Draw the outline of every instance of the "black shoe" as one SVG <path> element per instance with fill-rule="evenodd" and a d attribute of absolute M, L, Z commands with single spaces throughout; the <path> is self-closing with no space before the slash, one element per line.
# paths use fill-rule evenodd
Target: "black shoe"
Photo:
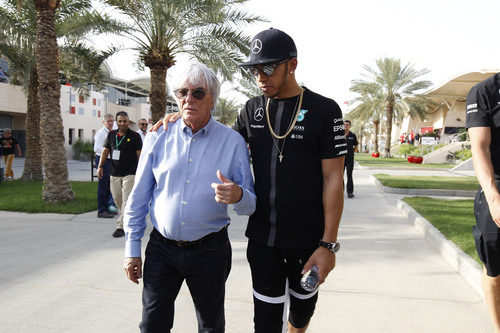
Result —
<path fill-rule="evenodd" d="M 355 197 L 353 193 L 349 193 L 348 196 L 348 198 L 354 198 Z"/>
<path fill-rule="evenodd" d="M 118 211 L 114 211 L 108 210 L 107 212 L 112 215 L 114 216 L 119 214 L 119 212 Z"/>
<path fill-rule="evenodd" d="M 113 218 L 114 216 L 113 214 L 107 211 L 102 211 L 104 212 L 98 212 L 97 216 L 99 217 L 97 218 Z"/>
<path fill-rule="evenodd" d="M 116 238 L 123 237 L 125 234 L 123 229 L 119 228 L 117 229 L 113 232 L 112 236 Z"/>

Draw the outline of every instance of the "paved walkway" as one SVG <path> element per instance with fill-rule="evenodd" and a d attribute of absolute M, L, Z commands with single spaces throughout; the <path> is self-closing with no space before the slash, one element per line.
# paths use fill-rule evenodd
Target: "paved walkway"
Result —
<path fill-rule="evenodd" d="M 339 240 L 343 245 L 337 259 L 337 266 L 321 289 L 316 313 L 311 323 L 310 332 L 492 332 L 484 301 L 447 263 L 438 252 L 429 246 L 415 228 L 401 214 L 394 204 L 402 196 L 380 193 L 369 179 L 370 175 L 381 171 L 354 169 L 356 199 L 346 199 Z M 112 239 L 114 220 L 96 219 L 96 212 L 79 215 L 29 214 L 0 212 L 0 305 L 1 313 L 0 332 L 136 332 L 141 310 L 141 288 L 126 280 L 121 265 L 123 258 L 123 239 Z M 226 307 L 227 332 L 252 332 L 252 306 L 250 272 L 245 258 L 246 239 L 243 235 L 246 219 L 234 217 L 230 229 L 230 236 L 233 248 L 233 268 L 227 284 Z M 176 318 L 173 332 L 196 332 L 196 322 L 193 307 L 187 290 L 184 286 L 176 302 Z"/>

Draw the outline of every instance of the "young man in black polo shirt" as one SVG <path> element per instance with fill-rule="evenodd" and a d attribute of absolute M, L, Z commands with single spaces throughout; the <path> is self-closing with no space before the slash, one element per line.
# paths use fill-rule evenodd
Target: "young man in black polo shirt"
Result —
<path fill-rule="evenodd" d="M 116 121 L 118 126 L 118 130 L 111 130 L 108 134 L 100 160 L 97 174 L 100 179 L 103 175 L 103 166 L 109 154 L 111 156 L 110 187 L 112 195 L 120 213 L 113 236 L 114 237 L 120 237 L 124 236 L 123 223 L 123 214 L 127 201 L 129 195 L 134 185 L 135 175 L 142 146 L 142 139 L 138 133 L 128 128 L 129 120 L 128 116 L 126 112 L 121 111 L 116 114 Z"/>
<path fill-rule="evenodd" d="M 281 332 L 286 324 L 289 332 L 305 332 L 313 313 L 318 296 L 317 291 L 310 293 L 301 288 L 300 281 L 303 273 L 315 266 L 319 267 L 319 282 L 323 282 L 335 265 L 335 254 L 338 250 L 337 235 L 343 207 L 343 178 L 344 156 L 347 152 L 341 111 L 336 102 L 298 85 L 295 78 L 295 71 L 297 67 L 297 50 L 291 37 L 279 30 L 270 28 L 256 35 L 252 41 L 249 61 L 240 65 L 251 71 L 264 95 L 249 100 L 241 112 L 233 128 L 241 134 L 249 144 L 254 168 L 257 205 L 255 213 L 250 217 L 246 233 L 249 239 L 247 256 L 252 272 L 254 303 L 254 316 L 255 332 Z M 284 320 L 289 301 L 290 307 L 288 322 Z"/>
<path fill-rule="evenodd" d="M 354 153 L 358 151 L 358 141 L 356 135 L 350 131 L 351 126 L 351 122 L 348 120 L 344 120 L 344 123 L 346 139 L 347 153 L 345 157 L 345 161 L 344 168 L 346 172 L 347 178 L 347 184 L 346 189 L 348 198 L 354 198 L 353 190 L 354 192 L 353 179 L 354 155 Z"/>
<path fill-rule="evenodd" d="M 466 125 L 470 136 L 472 155 L 476 176 L 481 186 L 475 198 L 474 211 L 477 224 L 472 228 L 478 254 L 485 266 L 482 283 L 485 299 L 491 314 L 496 332 L 500 332 L 500 195 L 500 72 L 491 77 L 472 88 L 468 95 L 466 106 Z"/>

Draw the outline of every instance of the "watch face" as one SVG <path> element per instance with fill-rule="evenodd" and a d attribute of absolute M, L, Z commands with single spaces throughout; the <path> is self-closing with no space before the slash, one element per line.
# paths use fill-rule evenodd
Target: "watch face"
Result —
<path fill-rule="evenodd" d="M 339 251 L 340 247 L 340 243 L 334 243 L 332 250 L 333 253 L 337 253 Z"/>

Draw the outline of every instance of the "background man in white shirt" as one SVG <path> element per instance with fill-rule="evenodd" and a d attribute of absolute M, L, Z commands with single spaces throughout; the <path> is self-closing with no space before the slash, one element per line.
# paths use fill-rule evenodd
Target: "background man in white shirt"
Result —
<path fill-rule="evenodd" d="M 97 216 L 100 218 L 112 218 L 118 211 L 115 206 L 110 189 L 110 173 L 111 161 L 107 160 L 103 165 L 103 177 L 99 179 L 97 200 L 98 206 L 98 212 Z M 112 130 L 114 126 L 114 116 L 110 114 L 105 114 L 103 118 L 103 127 L 95 134 L 94 139 L 95 165 L 96 169 L 99 165 L 99 161 L 104 148 L 104 144 L 110 130 Z"/>
<path fill-rule="evenodd" d="M 144 142 L 147 131 L 148 123 L 146 119 L 142 118 L 143 119 L 140 119 L 138 123 L 139 128 L 140 129 L 136 132 L 140 134 L 142 141 L 143 142 Z"/>

